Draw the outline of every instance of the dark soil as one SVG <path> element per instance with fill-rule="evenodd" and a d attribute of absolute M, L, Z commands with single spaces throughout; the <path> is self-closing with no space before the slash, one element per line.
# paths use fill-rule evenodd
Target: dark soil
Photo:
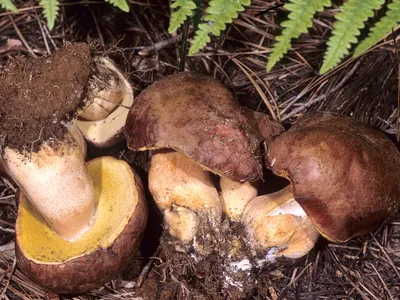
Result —
<path fill-rule="evenodd" d="M 89 78 L 91 61 L 89 45 L 82 43 L 72 43 L 57 51 L 52 56 L 37 58 L 18 57 L 8 63 L 0 74 L 1 81 L 0 88 L 0 148 L 8 146 L 19 150 L 38 151 L 42 142 L 50 139 L 59 140 L 67 129 L 61 123 L 69 119 L 85 96 L 87 83 Z"/>
<path fill-rule="evenodd" d="M 269 273 L 265 268 L 271 268 L 276 260 L 272 260 L 267 263 L 261 263 L 265 258 L 267 251 L 259 252 L 251 248 L 245 237 L 244 229 L 242 224 L 226 220 L 217 228 L 204 228 L 196 234 L 196 244 L 183 245 L 165 231 L 161 239 L 162 250 L 153 268 L 141 287 L 136 289 L 137 295 L 149 299 L 250 299 L 263 299 L 268 291 Z M 280 259 L 281 264 L 289 259 Z"/>

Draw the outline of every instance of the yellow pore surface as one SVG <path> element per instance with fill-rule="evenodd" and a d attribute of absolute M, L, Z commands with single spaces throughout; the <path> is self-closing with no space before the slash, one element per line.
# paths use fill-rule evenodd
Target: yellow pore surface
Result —
<path fill-rule="evenodd" d="M 30 204 L 25 196 L 21 194 L 20 201 L 19 212 L 16 227 L 18 244 L 25 256 L 27 258 L 37 263 L 62 263 L 77 257 L 82 256 L 95 251 L 100 248 L 108 248 L 122 232 L 136 208 L 138 201 L 138 192 L 136 188 L 134 175 L 128 164 L 122 160 L 118 160 L 112 157 L 101 157 L 93 160 L 87 163 L 89 173 L 93 180 L 95 192 L 96 210 L 92 226 L 76 241 L 70 242 L 65 240 L 60 237 L 48 227 L 46 223 Z"/>

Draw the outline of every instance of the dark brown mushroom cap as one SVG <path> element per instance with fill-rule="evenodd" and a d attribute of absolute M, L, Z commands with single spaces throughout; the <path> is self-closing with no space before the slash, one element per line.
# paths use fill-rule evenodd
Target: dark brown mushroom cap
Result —
<path fill-rule="evenodd" d="M 268 142 L 285 131 L 285 130 L 282 124 L 274 121 L 271 117 L 261 112 L 258 112 L 247 108 L 243 108 L 244 115 L 245 115 L 248 121 L 250 126 L 255 134 L 260 143 L 263 142 Z"/>
<path fill-rule="evenodd" d="M 283 134 L 266 146 L 266 164 L 276 174 L 290 179 L 293 189 L 293 193 L 296 200 L 309 216 L 322 235 L 335 242 L 343 242 L 360 235 L 373 231 L 382 222 L 396 211 L 399 205 L 400 197 L 400 155 L 394 144 L 382 133 L 368 125 L 357 122 L 350 118 L 328 113 L 318 113 L 302 118 L 288 132 Z"/>
<path fill-rule="evenodd" d="M 172 75 L 154 83 L 137 97 L 131 109 L 126 122 L 125 131 L 128 147 L 134 150 L 144 150 L 158 148 L 170 148 L 184 153 L 212 172 L 228 177 L 236 181 L 249 181 L 256 180 L 261 177 L 262 170 L 259 143 L 239 105 L 227 88 L 212 78 L 198 73 L 186 72 Z"/>

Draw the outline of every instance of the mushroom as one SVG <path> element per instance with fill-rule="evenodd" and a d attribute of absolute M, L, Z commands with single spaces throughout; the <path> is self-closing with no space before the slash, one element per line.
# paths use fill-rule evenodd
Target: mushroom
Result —
<path fill-rule="evenodd" d="M 229 219 L 233 221 L 240 222 L 241 217 L 245 207 L 253 198 L 257 196 L 260 183 L 259 181 L 255 182 L 241 182 L 235 181 L 227 177 L 222 176 L 220 180 L 220 197 L 224 212 Z M 285 131 L 282 125 L 271 120 L 266 114 L 252 110 L 247 108 L 243 108 L 243 112 L 247 119 L 259 143 L 268 142 L 283 132 Z"/>
<path fill-rule="evenodd" d="M 94 57 L 95 72 L 89 80 L 89 90 L 83 107 L 77 111 L 79 118 L 72 121 L 81 131 L 87 142 L 99 148 L 104 148 L 112 146 L 124 138 L 124 128 L 127 115 L 134 99 L 133 90 L 129 82 L 124 75 L 114 64 L 111 60 L 103 57 Z"/>
<path fill-rule="evenodd" d="M 308 216 L 318 231 L 327 239 L 334 242 L 345 242 L 354 237 L 363 235 L 374 230 L 386 219 L 397 211 L 400 201 L 400 155 L 394 144 L 382 133 L 371 127 L 347 117 L 325 112 L 312 114 L 302 118 L 287 132 L 281 135 L 271 142 L 265 145 L 266 164 L 276 175 L 284 177 L 290 180 L 292 188 L 292 195 L 286 196 L 295 200 Z"/>
<path fill-rule="evenodd" d="M 348 118 L 330 113 L 317 113 L 302 118 L 288 131 L 269 141 L 265 140 L 266 165 L 277 175 L 290 180 L 290 185 L 278 192 L 251 198 L 251 193 L 236 195 L 236 199 L 242 197 L 245 202 L 235 201 L 234 196 L 224 202 L 230 202 L 230 210 L 235 212 L 234 220 L 239 219 L 244 225 L 253 248 L 267 253 L 268 259 L 282 256 L 290 258 L 298 258 L 307 254 L 314 246 L 320 234 L 332 242 L 343 242 L 372 231 L 397 210 L 400 200 L 400 185 L 397 179 L 400 175 L 400 156 L 394 144 L 382 133 L 371 127 Z M 224 188 L 220 194 L 224 197 Z"/>
<path fill-rule="evenodd" d="M 206 171 L 187 156 L 182 153 L 165 149 L 155 151 L 152 156 L 148 179 L 149 183 L 149 189 L 158 206 L 164 213 L 166 226 L 170 233 L 184 243 L 190 242 L 194 237 L 200 221 L 208 221 L 200 219 L 205 218 L 215 225 L 220 222 L 222 212 L 218 194 L 213 182 L 210 172 Z"/>
<path fill-rule="evenodd" d="M 80 238 L 73 241 L 67 241 L 54 232 L 27 198 L 25 192 L 19 193 L 19 203 L 18 216 L 16 224 L 16 254 L 19 267 L 36 283 L 56 293 L 75 294 L 87 292 L 104 284 L 118 275 L 138 248 L 147 220 L 147 211 L 142 184 L 139 178 L 126 162 L 112 157 L 101 157 L 89 161 L 86 166 L 88 174 L 93 181 L 95 200 L 96 213 L 90 228 Z"/>
<path fill-rule="evenodd" d="M 169 76 L 154 83 L 138 96 L 129 113 L 125 128 L 128 148 L 140 151 L 167 148 L 172 151 L 155 151 L 151 161 L 149 176 L 149 188 L 159 208 L 164 212 L 166 225 L 172 235 L 179 238 L 184 242 L 191 241 L 200 227 L 207 226 L 214 227 L 220 223 L 222 211 L 221 203 L 210 172 L 226 177 L 238 182 L 255 181 L 261 177 L 262 169 L 259 142 L 242 110 L 230 92 L 222 84 L 207 76 L 190 72 L 186 72 Z"/>
<path fill-rule="evenodd" d="M 20 188 L 19 201 L 19 212 L 16 225 L 17 261 L 19 266 L 30 279 L 56 293 L 82 293 L 100 286 L 116 276 L 122 269 L 129 258 L 138 247 L 147 219 L 147 208 L 144 201 L 143 189 L 139 178 L 126 162 L 110 157 L 97 158 L 86 164 L 86 143 L 80 132 L 70 119 L 84 97 L 90 72 L 91 58 L 89 48 L 86 44 L 79 43 L 68 45 L 47 58 L 25 59 L 23 76 L 30 78 L 24 91 L 15 79 L 21 64 L 15 63 L 9 67 L 4 80 L 10 83 L 0 98 L 2 102 L 10 101 L 13 105 L 12 110 L 3 110 L 4 119 L 1 125 L 8 124 L 17 117 L 19 104 L 29 95 L 40 100 L 29 102 L 22 112 L 29 117 L 29 112 L 33 111 L 33 116 L 16 129 L 17 133 L 10 131 L 6 132 L 4 141 L 0 144 L 1 149 L 1 165 Z M 26 129 L 37 139 L 31 142 L 31 136 L 27 136 Z M 22 143 L 14 140 L 16 136 L 21 137 Z M 55 71 L 59 77 L 52 78 Z M 67 61 L 69 68 L 64 68 Z M 60 99 L 67 102 L 60 104 Z M 40 102 L 43 107 L 36 107 Z"/>
<path fill-rule="evenodd" d="M 307 254 L 314 246 L 319 236 L 319 233 L 310 221 L 307 215 L 298 203 L 293 198 L 290 185 L 280 191 L 270 194 L 258 196 L 250 200 L 244 209 L 240 220 L 245 227 L 249 237 L 252 247 L 266 254 L 270 260 L 276 257 L 299 258 Z"/>

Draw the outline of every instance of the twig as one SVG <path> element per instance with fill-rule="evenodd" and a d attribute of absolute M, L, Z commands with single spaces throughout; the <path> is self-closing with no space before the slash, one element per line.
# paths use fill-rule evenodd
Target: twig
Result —
<path fill-rule="evenodd" d="M 16 24 L 13 19 L 11 15 L 12 14 L 8 14 L 8 16 L 13 25 L 14 29 L 16 32 L 18 36 L 31 55 L 32 57 L 37 58 L 36 54 L 34 52 L 27 42 Z"/>
<path fill-rule="evenodd" d="M 188 35 L 190 20 L 191 19 L 187 18 L 184 23 L 183 28 L 182 41 L 181 45 L 180 60 L 179 71 L 182 72 L 185 70 L 186 59 L 187 53 L 187 43 Z"/>
<path fill-rule="evenodd" d="M 336 87 L 324 94 L 310 101 L 305 103 L 301 106 L 293 110 L 282 118 L 282 122 L 288 119 L 297 114 L 306 108 L 307 108 L 327 98 L 331 94 L 336 92 L 345 85 L 347 81 L 351 78 L 359 66 L 360 66 L 361 62 L 359 59 L 354 66 L 352 68 L 343 78 Z"/>
<path fill-rule="evenodd" d="M 38 23 L 42 34 L 43 40 L 45 44 L 46 49 L 48 54 L 50 55 L 51 53 L 47 40 L 46 36 L 44 32 L 43 26 L 41 22 L 39 17 L 38 16 L 36 10 L 35 12 L 35 17 Z"/>
<path fill-rule="evenodd" d="M 387 259 L 389 263 L 393 268 L 393 269 L 398 277 L 399 278 L 400 278 L 400 274 L 397 268 L 394 264 L 393 261 L 382 246 L 376 238 L 371 234 L 372 237 L 374 241 L 378 246 Z"/>
<path fill-rule="evenodd" d="M 11 269 L 9 278 L 6 283 L 2 292 L 0 295 L 0 299 L 3 299 L 6 292 L 10 283 L 16 267 L 16 260 L 15 257 L 11 268 Z"/>
<path fill-rule="evenodd" d="M 182 39 L 182 35 L 177 35 L 168 39 L 164 40 L 163 40 L 152 45 L 144 47 L 138 47 L 138 49 L 142 49 L 137 53 L 142 56 L 147 56 L 152 52 L 161 50 L 173 44 L 180 42 Z"/>
<path fill-rule="evenodd" d="M 151 268 L 153 265 L 154 261 L 158 260 L 159 258 L 155 256 L 159 255 L 160 251 L 161 251 L 161 247 L 158 247 L 158 248 L 154 254 L 154 257 L 150 257 L 149 261 L 143 268 L 136 282 L 136 287 L 139 288 L 141 287 L 147 277 L 149 272 L 150 272 Z"/>
<path fill-rule="evenodd" d="M 247 67 L 242 62 L 235 58 L 233 58 L 232 61 L 241 69 L 251 82 L 264 102 L 266 105 L 271 115 L 274 120 L 277 120 L 277 117 L 274 111 L 272 106 L 268 100 L 265 94 L 262 90 L 260 86 L 258 84 L 249 73 L 246 69 Z M 257 75 L 255 75 L 258 79 Z"/>
<path fill-rule="evenodd" d="M 378 277 L 382 283 L 384 288 L 388 294 L 391 300 L 392 298 L 393 300 L 393 297 L 385 282 L 381 276 L 380 274 L 372 263 L 368 263 L 374 270 Z"/>

